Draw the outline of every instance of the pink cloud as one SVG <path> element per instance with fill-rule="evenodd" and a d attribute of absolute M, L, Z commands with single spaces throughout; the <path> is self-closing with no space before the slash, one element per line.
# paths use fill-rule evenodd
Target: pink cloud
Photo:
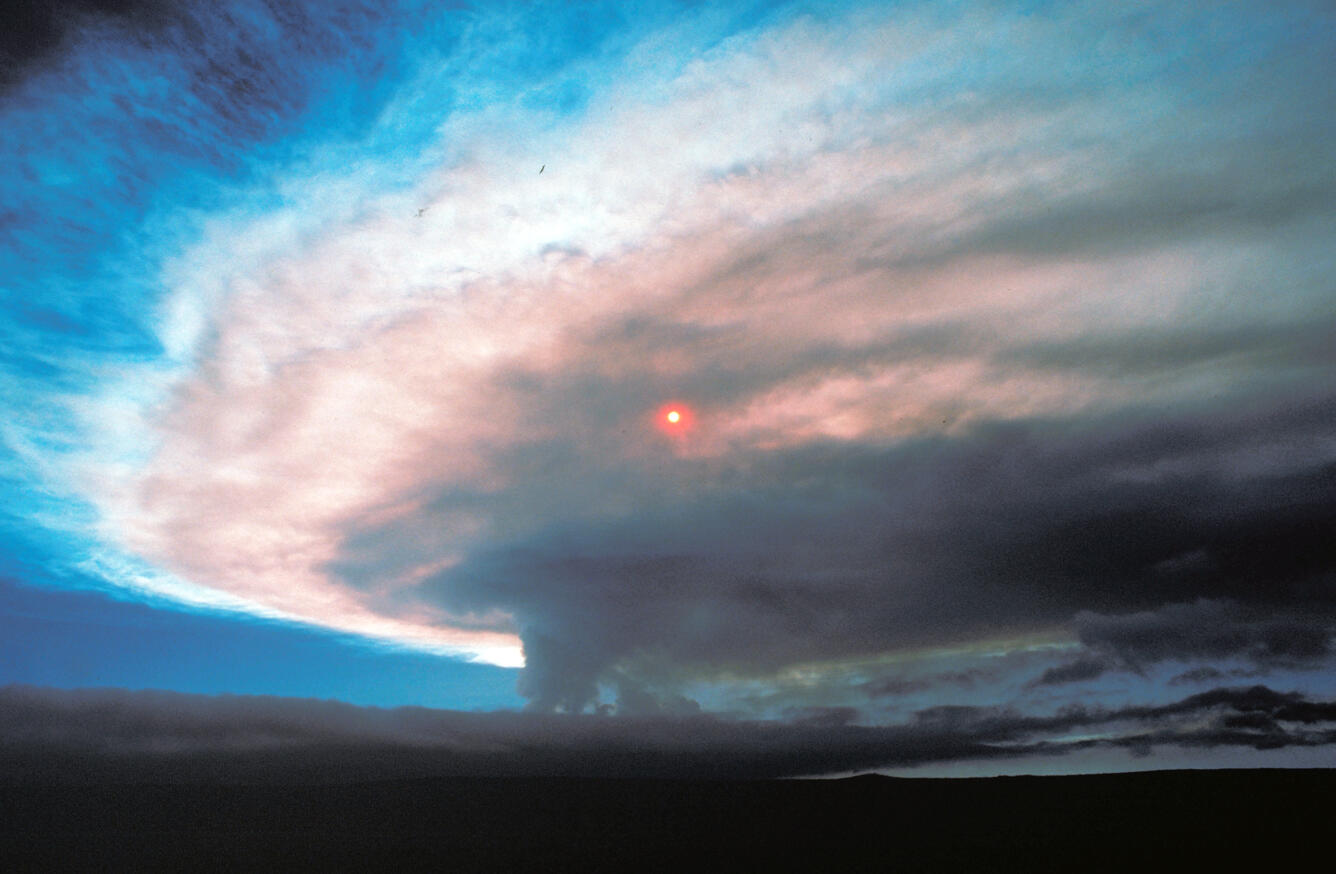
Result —
<path fill-rule="evenodd" d="M 883 22 L 850 35 L 803 23 L 745 46 L 708 53 L 648 97 L 617 91 L 579 127 L 542 136 L 551 157 L 542 176 L 512 154 L 514 118 L 478 126 L 465 160 L 443 167 L 415 192 L 375 198 L 324 230 L 272 252 L 245 234 L 245 260 L 196 254 L 209 331 L 195 331 L 194 365 L 160 407 L 142 410 L 155 450 L 146 462 L 104 471 L 94 490 L 107 539 L 171 573 L 304 621 L 412 645 L 436 646 L 507 664 L 519 660 L 514 619 L 498 611 L 452 612 L 429 589 L 430 580 L 488 542 L 557 516 L 638 512 L 667 486 L 673 461 L 776 449 L 816 441 L 891 442 L 961 429 L 980 421 L 1066 413 L 1147 395 L 1148 386 L 1124 378 L 1024 365 L 1006 355 L 1039 340 L 1079 337 L 1092 323 L 1134 330 L 1184 302 L 1199 278 L 1190 252 L 1045 260 L 985 253 L 964 257 L 951 246 L 989 228 L 1015 199 L 1076 189 L 1092 157 L 1062 149 L 1067 136 L 1021 110 L 950 120 L 864 93 L 913 55 L 918 31 Z M 357 532 L 397 531 L 376 556 L 374 579 L 351 579 L 339 569 Z M 692 405 L 694 426 L 668 438 L 647 423 L 669 399 Z M 519 470 L 507 454 L 533 445 L 555 447 L 549 466 Z M 424 506 L 441 489 L 475 496 L 467 507 L 439 513 Z M 624 475 L 617 489 L 589 482 L 609 467 Z M 183 279 L 179 297 L 189 300 L 196 287 Z M 1149 387 L 1173 395 L 1181 384 Z"/>

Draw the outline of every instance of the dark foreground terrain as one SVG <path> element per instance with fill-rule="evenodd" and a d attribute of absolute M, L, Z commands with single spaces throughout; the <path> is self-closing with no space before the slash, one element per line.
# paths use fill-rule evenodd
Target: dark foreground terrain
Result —
<path fill-rule="evenodd" d="M 1336 788 L 1336 771 L 1184 771 L 1064 777 L 942 780 L 865 777 L 833 781 L 707 782 L 625 780 L 456 778 L 317 786 L 120 785 L 0 788 L 0 870 L 290 870 L 319 866 L 327 870 L 674 870 L 881 870 L 1198 870 L 1217 863 L 1265 865 L 1269 871 L 1315 852 L 1330 865 L 1330 832 Z"/>

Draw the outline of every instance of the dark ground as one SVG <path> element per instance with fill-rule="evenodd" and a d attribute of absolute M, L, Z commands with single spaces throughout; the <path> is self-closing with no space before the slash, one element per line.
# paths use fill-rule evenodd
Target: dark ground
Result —
<path fill-rule="evenodd" d="M 1284 870 L 1315 851 L 1323 861 L 1297 866 L 1300 870 L 1330 870 L 1336 770 L 1176 771 L 1115 775 L 944 780 L 865 777 L 834 781 L 707 782 L 624 780 L 455 778 L 316 786 L 254 786 L 118 785 L 0 788 L 0 871 L 97 870 L 406 870 L 831 871 L 1162 870 L 1195 871 L 1218 865 Z"/>

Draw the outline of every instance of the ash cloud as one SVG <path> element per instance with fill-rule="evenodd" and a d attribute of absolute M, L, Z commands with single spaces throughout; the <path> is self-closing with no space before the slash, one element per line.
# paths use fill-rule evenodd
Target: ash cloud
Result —
<path fill-rule="evenodd" d="M 338 782 L 412 776 L 567 776 L 761 779 L 965 761 L 1023 761 L 1027 755 L 1052 755 L 1099 746 L 1131 749 L 1239 747 L 1258 749 L 1325 746 L 1336 743 L 1336 703 L 1257 686 L 1217 689 L 1164 705 L 1099 709 L 1069 708 L 1052 715 L 1034 716 L 999 707 L 938 707 L 920 711 L 902 725 L 852 726 L 853 713 L 837 709 L 794 713 L 792 722 L 731 721 L 709 716 L 640 718 L 503 712 L 471 713 L 405 708 L 386 710 L 323 701 L 246 696 L 206 696 L 110 689 L 66 691 L 9 685 L 0 689 L 0 771 L 6 784 L 104 782 Z M 1099 739 L 1067 737 L 1097 731 Z"/>
<path fill-rule="evenodd" d="M 1059 666 L 1047 669 L 1031 683 L 1035 686 L 1058 685 L 1093 680 L 1105 674 L 1109 669 L 1108 663 L 1097 658 L 1083 657 Z"/>
<path fill-rule="evenodd" d="M 24 446 L 73 446 L 102 539 L 170 576 L 326 627 L 475 654 L 524 643 L 521 690 L 537 711 L 683 714 L 698 703 L 674 684 L 726 675 L 766 679 L 787 668 L 1015 637 L 1075 634 L 1088 652 L 1042 673 L 1031 690 L 1078 686 L 1112 665 L 1138 671 L 1162 661 L 1236 659 L 1272 666 L 1328 664 L 1336 605 L 1336 450 L 1330 229 L 1333 187 L 1330 16 L 1296 3 L 1224 17 L 1166 3 L 1141 16 L 1091 2 L 1039 17 L 991 5 L 974 28 L 915 9 L 817 21 L 779 13 L 738 34 L 692 18 L 712 47 L 667 43 L 694 61 L 684 71 L 642 70 L 612 47 L 662 37 L 639 30 L 548 56 L 545 36 L 573 23 L 481 9 L 418 28 L 417 10 L 260 4 L 180 7 L 180 28 L 134 39 L 114 26 L 15 115 L 17 199 L 3 221 L 38 229 L 39 257 L 13 255 L 18 287 L 58 289 L 74 315 L 117 301 L 105 322 L 144 329 L 123 362 L 93 361 L 88 374 L 131 373 L 99 400 L 124 429 L 86 446 L 63 432 L 25 432 Z M 266 180 L 205 245 L 152 237 L 147 203 L 163 228 L 211 203 L 217 183 L 252 173 Z M 122 237 L 145 285 L 173 284 L 164 301 L 44 265 L 106 262 Z M 668 398 L 687 398 L 701 425 L 688 440 L 659 439 L 643 415 Z M 533 115 L 529 99 L 584 74 L 593 111 Z M 160 384 L 163 347 L 187 370 L 164 396 L 141 397 L 135 380 Z M 188 157 L 210 179 L 196 191 L 173 191 L 162 174 Z M 115 100 L 131 80 L 167 82 L 129 117 Z M 29 59 L 55 50 L 62 24 L 43 11 Z M 866 699 L 927 691 L 908 678 L 866 682 Z M 537 131 L 560 161 L 515 152 L 516 131 Z M 850 723 L 858 717 L 825 699 L 794 715 Z M 51 216 L 83 216 L 71 242 Z M 186 314 L 149 331 L 143 313 Z M 54 361 L 45 328 L 28 345 Z M 66 471 L 64 455 L 26 466 Z M 135 10 L 140 4 L 88 3 L 76 7 Z M 651 86 L 625 89 L 630 67 Z"/>
<path fill-rule="evenodd" d="M 35 66 L 60 50 L 70 35 L 81 27 L 104 20 L 126 19 L 141 29 L 161 22 L 166 3 L 161 0 L 18 0 L 6 5 L 6 26 L 0 33 L 0 86 L 8 85 L 24 76 Z"/>
<path fill-rule="evenodd" d="M 987 679 L 995 679 L 995 673 L 978 669 L 940 672 L 924 676 L 915 677 L 893 676 L 881 677 L 861 683 L 858 688 L 870 698 L 894 697 L 937 689 L 946 686 L 954 686 L 960 688 L 969 688 Z"/>
<path fill-rule="evenodd" d="M 1329 602 L 1317 599 L 1306 613 L 1296 609 L 1297 604 L 1282 604 L 1272 611 L 1254 602 L 1202 599 L 1189 603 L 1169 604 L 1154 610 L 1116 615 L 1081 612 L 1074 621 L 1082 643 L 1137 670 L 1145 665 L 1168 660 L 1187 661 L 1239 657 L 1259 665 L 1314 666 L 1324 664 L 1332 654 L 1332 642 L 1336 634 L 1336 620 Z"/>
<path fill-rule="evenodd" d="M 1246 657 L 1269 663 L 1320 663 L 1329 656 L 1336 562 L 1324 522 L 1336 513 L 1336 468 L 1298 456 L 1250 476 L 1241 475 L 1231 458 L 1302 441 L 1319 426 L 1311 414 L 1281 407 L 1254 418 L 1219 412 L 1185 424 L 1090 422 L 1078 427 L 1039 422 L 991 426 L 951 439 L 923 440 L 887 449 L 828 445 L 746 458 L 735 467 L 681 466 L 676 473 L 716 483 L 689 495 L 667 495 L 658 511 L 539 527 L 521 540 L 498 544 L 434 579 L 426 588 L 459 610 L 499 605 L 515 614 L 530 660 L 525 689 L 537 706 L 578 710 L 593 700 L 600 675 L 623 659 L 647 655 L 677 664 L 767 672 L 797 662 L 840 658 L 1072 623 L 1091 656 L 1046 675 L 1045 683 L 1095 678 L 1097 663 L 1139 667 L 1167 659 Z M 1175 567 L 1176 557 L 1200 552 L 1212 560 Z"/>

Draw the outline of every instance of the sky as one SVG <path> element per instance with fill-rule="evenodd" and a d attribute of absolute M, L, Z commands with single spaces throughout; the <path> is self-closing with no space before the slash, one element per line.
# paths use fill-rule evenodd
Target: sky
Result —
<path fill-rule="evenodd" d="M 19 5 L 0 55 L 0 733 L 14 764 L 61 750 L 198 753 L 303 749 L 313 770 L 352 743 L 445 772 L 791 776 L 872 770 L 919 775 L 1054 773 L 1176 767 L 1336 766 L 1336 15 L 1327 2 L 520 3 L 72 0 Z"/>

